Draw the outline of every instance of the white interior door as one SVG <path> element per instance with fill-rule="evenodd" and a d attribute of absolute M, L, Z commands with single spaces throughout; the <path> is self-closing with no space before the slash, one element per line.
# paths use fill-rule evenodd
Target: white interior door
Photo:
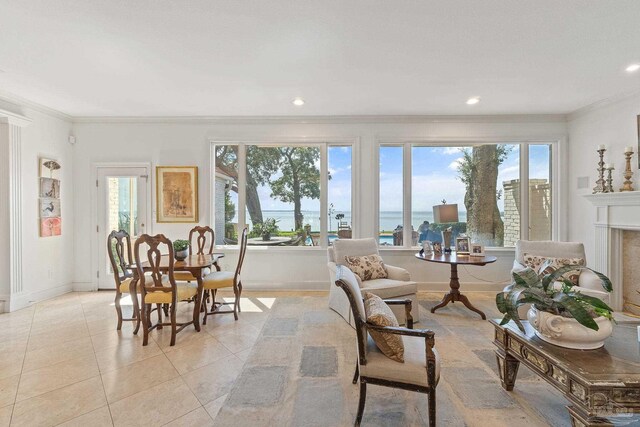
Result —
<path fill-rule="evenodd" d="M 99 289 L 115 289 L 115 283 L 106 244 L 108 234 L 113 230 L 125 230 L 131 235 L 132 247 L 137 236 L 146 232 L 147 224 L 150 224 L 149 193 L 148 189 L 149 167 L 97 167 L 97 222 L 96 226 L 98 254 L 98 267 L 97 276 Z"/>

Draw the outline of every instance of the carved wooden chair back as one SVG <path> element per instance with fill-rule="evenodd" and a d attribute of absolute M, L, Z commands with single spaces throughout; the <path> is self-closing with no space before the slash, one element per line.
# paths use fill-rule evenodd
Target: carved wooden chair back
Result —
<path fill-rule="evenodd" d="M 151 236 L 143 233 L 136 241 L 134 247 L 134 253 L 137 271 L 139 279 L 139 289 L 141 290 L 143 301 L 147 293 L 154 292 L 172 292 L 172 304 L 175 305 L 177 296 L 177 286 L 174 277 L 174 253 L 172 241 L 161 234 Z M 166 273 L 168 277 L 168 281 L 163 281 L 163 274 L 160 268 L 161 263 L 163 259 L 162 250 L 166 245 L 167 256 L 163 257 L 168 259 L 168 268 Z M 141 264 L 148 261 L 150 270 L 146 276 Z M 142 253 L 142 245 L 146 245 L 147 251 Z"/>
<path fill-rule="evenodd" d="M 117 231 L 113 230 L 107 237 L 107 250 L 113 271 L 116 284 L 116 289 L 119 289 L 121 284 L 124 280 L 133 276 L 132 272 L 130 269 L 133 261 L 130 235 L 124 230 Z"/>
<path fill-rule="evenodd" d="M 237 283 L 237 280 L 240 274 L 246 253 L 247 247 L 248 231 L 246 227 L 243 230 L 239 243 L 240 247 L 238 261 L 235 273 L 234 279 Z"/>
<path fill-rule="evenodd" d="M 195 226 L 189 233 L 189 255 L 192 255 L 194 246 L 193 237 L 197 233 L 196 242 L 196 246 L 197 250 L 196 255 L 212 254 L 214 249 L 215 241 L 215 232 L 211 227 L 207 226 Z"/>
<path fill-rule="evenodd" d="M 336 285 L 341 288 L 346 293 L 353 314 L 357 336 L 357 341 L 359 357 L 359 363 L 364 366 L 367 363 L 366 358 L 366 353 L 368 334 L 366 326 L 366 317 L 363 297 L 355 275 L 350 269 L 344 266 L 338 265 L 336 271 Z"/>

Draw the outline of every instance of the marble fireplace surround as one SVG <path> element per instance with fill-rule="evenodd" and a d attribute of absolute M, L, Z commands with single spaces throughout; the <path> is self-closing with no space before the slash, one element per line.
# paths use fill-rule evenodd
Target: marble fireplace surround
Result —
<path fill-rule="evenodd" d="M 593 204 L 596 210 L 594 227 L 595 231 L 595 238 L 594 261 L 587 264 L 592 268 L 606 275 L 611 279 L 613 286 L 613 291 L 611 295 L 611 307 L 617 311 L 622 310 L 623 304 L 623 261 L 622 250 L 624 230 L 640 231 L 640 191 L 631 192 L 603 193 L 583 196 Z"/>

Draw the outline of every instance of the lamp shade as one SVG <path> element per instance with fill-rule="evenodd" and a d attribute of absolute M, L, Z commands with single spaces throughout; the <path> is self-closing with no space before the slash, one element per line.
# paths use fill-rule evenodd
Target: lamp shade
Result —
<path fill-rule="evenodd" d="M 458 204 L 443 204 L 439 205 L 433 206 L 434 220 L 435 223 L 453 223 L 459 221 L 458 212 Z"/>

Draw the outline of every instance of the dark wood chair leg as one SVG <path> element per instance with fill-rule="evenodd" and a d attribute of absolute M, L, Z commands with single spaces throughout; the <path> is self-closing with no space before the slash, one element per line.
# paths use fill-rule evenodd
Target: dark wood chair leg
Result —
<path fill-rule="evenodd" d="M 156 304 L 157 315 L 158 319 L 158 325 L 157 329 L 162 329 L 162 325 L 163 321 L 162 319 L 163 305 L 161 304 Z"/>
<path fill-rule="evenodd" d="M 432 387 L 432 389 L 428 395 L 428 415 L 429 419 L 428 422 L 430 427 L 436 427 L 436 387 Z"/>
<path fill-rule="evenodd" d="M 242 284 L 240 281 L 238 285 L 238 290 L 239 290 L 237 299 L 238 301 L 238 312 L 241 312 L 240 301 L 240 299 L 242 291 Z"/>
<path fill-rule="evenodd" d="M 122 324 L 122 318 L 123 318 L 122 314 L 122 310 L 120 300 L 122 295 L 117 289 L 116 291 L 116 295 L 115 300 L 114 302 L 117 314 L 117 330 L 121 330 Z"/>
<path fill-rule="evenodd" d="M 133 332 L 134 335 L 138 333 L 140 327 L 143 320 L 142 317 L 138 299 L 138 293 L 136 292 L 137 286 L 137 280 L 134 278 L 130 285 L 130 295 L 132 300 L 133 306 L 133 317 L 137 319 L 136 321 L 136 325 Z"/>
<path fill-rule="evenodd" d="M 142 304 L 142 311 L 143 335 L 143 346 L 148 345 L 148 341 L 150 325 L 151 322 L 150 318 L 151 304 Z"/>
<path fill-rule="evenodd" d="M 354 384 L 356 384 L 359 377 L 359 361 L 356 361 L 356 365 L 354 375 L 352 382 Z"/>
<path fill-rule="evenodd" d="M 358 410 L 355 422 L 355 426 L 358 427 L 360 426 L 364 410 L 366 397 L 366 383 L 361 381 L 360 384 L 360 394 L 359 401 Z"/>
<path fill-rule="evenodd" d="M 239 298 L 239 293 L 236 292 L 235 295 L 235 299 L 233 307 L 233 309 L 234 318 L 237 322 L 238 318 Z"/>
<path fill-rule="evenodd" d="M 167 319 L 170 315 L 169 310 L 169 304 L 163 304 L 163 310 L 166 318 L 167 316 Z"/>
<path fill-rule="evenodd" d="M 175 344 L 177 332 L 176 313 L 176 305 L 178 304 L 172 304 L 171 307 L 170 311 L 171 327 L 171 339 L 170 346 L 174 346 Z"/>

